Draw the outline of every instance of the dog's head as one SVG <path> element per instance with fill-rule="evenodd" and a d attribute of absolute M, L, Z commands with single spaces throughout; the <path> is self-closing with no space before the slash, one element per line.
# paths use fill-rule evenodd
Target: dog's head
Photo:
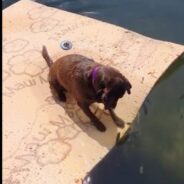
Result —
<path fill-rule="evenodd" d="M 126 92 L 129 94 L 131 94 L 131 87 L 132 87 L 129 81 L 118 71 L 113 68 L 109 67 L 104 67 L 102 66 L 98 68 L 95 78 L 93 76 L 93 86 L 95 90 L 97 95 L 101 98 L 102 102 L 104 103 L 105 109 L 112 109 L 116 107 L 118 100 L 118 99 L 123 97 Z"/>

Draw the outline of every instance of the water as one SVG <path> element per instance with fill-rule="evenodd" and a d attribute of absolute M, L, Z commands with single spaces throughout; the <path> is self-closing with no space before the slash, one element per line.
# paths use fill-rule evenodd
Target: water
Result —
<path fill-rule="evenodd" d="M 176 61 L 176 62 L 162 78 L 148 96 L 143 107 L 141 109 L 139 115 L 133 124 L 134 124 L 133 129 L 125 143 L 117 145 L 89 174 L 90 180 L 89 184 L 119 184 L 123 183 L 134 184 L 184 184 L 184 107 L 184 54 L 183 57 Z"/>
<path fill-rule="evenodd" d="M 46 5 L 63 9 L 76 13 L 91 17 L 124 27 L 139 33 L 158 39 L 165 40 L 177 43 L 184 44 L 184 0 L 100 0 L 102 1 L 96 0 L 34 0 Z M 16 0 L 3 0 L 3 8 L 7 7 L 10 3 L 16 2 Z"/>
<path fill-rule="evenodd" d="M 138 184 L 156 184 L 184 184 L 184 94 L 184 56 L 173 65 L 151 92 L 140 111 L 138 117 L 133 124 L 133 131 L 125 143 L 115 147 L 89 174 L 90 178 L 90 184 L 119 184 L 123 183 Z M 101 20 L 127 28 L 131 30 L 157 39 L 175 42 L 176 43 L 184 44 L 184 0 L 103 0 L 99 1 L 95 0 L 37 0 L 37 2 L 87 16 Z M 3 9 L 15 1 L 14 0 L 3 0 Z"/>
<path fill-rule="evenodd" d="M 163 40 L 168 40 L 174 42 L 180 43 L 184 43 L 184 1 L 182 0 L 100 0 L 78 0 L 50 1 L 40 0 L 37 2 L 43 2 L 48 5 L 54 6 L 65 9 L 72 12 L 81 14 L 98 19 L 118 25 L 151 37 Z"/>

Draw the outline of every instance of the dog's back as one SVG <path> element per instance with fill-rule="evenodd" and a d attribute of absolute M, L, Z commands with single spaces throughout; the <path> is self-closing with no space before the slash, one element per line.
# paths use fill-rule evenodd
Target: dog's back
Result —
<path fill-rule="evenodd" d="M 49 72 L 49 79 L 52 81 L 56 81 L 65 88 L 68 92 L 76 91 L 75 89 L 71 89 L 78 83 L 79 79 L 81 84 L 82 83 L 85 87 L 85 81 L 84 77 L 83 77 L 86 72 L 89 72 L 90 68 L 97 64 L 95 64 L 94 60 L 91 59 L 86 57 L 79 54 L 71 54 L 63 56 L 59 58 L 54 62 L 53 61 L 50 57 L 47 50 L 45 46 L 43 46 L 42 53 L 43 58 L 45 59 L 50 69 Z"/>

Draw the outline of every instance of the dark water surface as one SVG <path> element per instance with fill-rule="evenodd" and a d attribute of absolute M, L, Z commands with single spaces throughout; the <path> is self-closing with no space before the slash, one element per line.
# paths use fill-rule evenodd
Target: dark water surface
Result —
<path fill-rule="evenodd" d="M 121 184 L 125 183 L 130 184 L 184 184 L 184 56 L 177 60 L 174 64 L 150 93 L 141 109 L 137 118 L 133 124 L 133 129 L 129 137 L 124 144 L 115 147 L 89 174 L 90 177 L 89 184 Z M 175 42 L 175 43 L 184 44 L 184 0 L 97 0 L 36 0 L 46 5 L 55 7 L 101 20 L 127 28 L 131 30 L 157 39 Z M 3 0 L 3 9 L 14 2 L 14 0 Z"/>
<path fill-rule="evenodd" d="M 184 44 L 184 0 L 34 0 L 37 2 L 50 6 L 66 10 L 72 12 L 88 16 L 114 24 L 118 25 L 148 36 L 159 39 Z M 4 8 L 17 0 L 4 0 L 3 3 Z"/>
<path fill-rule="evenodd" d="M 124 184 L 122 183 L 131 184 L 184 184 L 184 54 L 183 57 L 178 60 L 161 79 L 148 96 L 143 106 L 140 111 L 138 116 L 133 124 L 134 125 L 130 135 L 124 143 L 117 146 L 89 173 L 90 178 L 88 184 Z"/>

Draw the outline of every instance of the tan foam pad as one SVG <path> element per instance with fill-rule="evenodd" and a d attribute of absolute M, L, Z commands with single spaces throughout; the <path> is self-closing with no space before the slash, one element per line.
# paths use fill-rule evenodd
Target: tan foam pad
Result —
<path fill-rule="evenodd" d="M 47 79 L 48 72 L 48 68 L 41 54 L 42 45 L 46 45 L 51 56 L 55 59 L 61 56 L 71 53 L 78 53 L 94 59 L 98 62 L 115 67 L 123 73 L 132 83 L 132 95 L 126 95 L 120 100 L 116 109 L 117 115 L 124 121 L 128 123 L 133 121 L 137 114 L 141 105 L 155 83 L 161 75 L 168 67 L 184 50 L 183 46 L 171 43 L 155 40 L 119 27 L 89 18 L 41 5 L 31 1 L 23 0 L 13 5 L 3 11 L 3 182 L 7 184 L 69 184 L 80 183 L 80 179 L 84 177 L 109 151 L 115 144 L 117 134 L 119 131 L 123 135 L 129 126 L 126 124 L 124 129 L 119 129 L 115 126 L 108 113 L 104 111 L 102 106 L 96 105 L 92 106 L 93 111 L 107 127 L 107 131 L 104 133 L 97 131 L 91 124 L 89 120 L 83 113 L 72 98 L 68 94 L 68 102 L 57 104 L 52 97 Z M 69 51 L 65 51 L 60 48 L 60 42 L 64 40 L 70 40 L 74 47 Z"/>

